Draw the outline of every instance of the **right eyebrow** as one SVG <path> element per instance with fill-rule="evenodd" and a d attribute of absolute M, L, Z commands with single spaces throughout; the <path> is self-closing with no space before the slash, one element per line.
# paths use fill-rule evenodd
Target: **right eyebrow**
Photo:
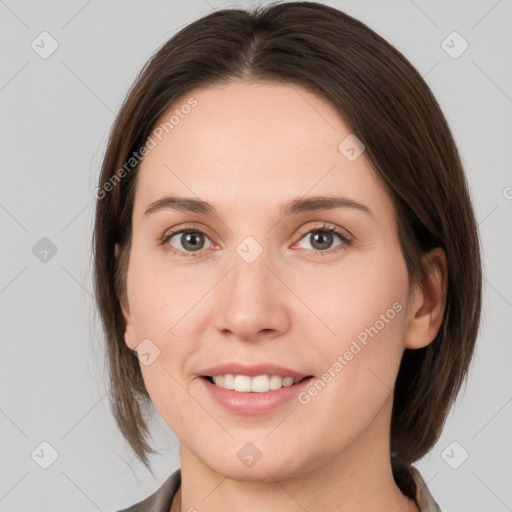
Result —
<path fill-rule="evenodd" d="M 204 201 L 192 198 L 170 196 L 166 196 L 151 203 L 148 208 L 144 213 L 144 217 L 150 215 L 158 211 L 168 209 L 188 212 L 205 214 L 206 215 L 216 215 L 216 211 L 214 207 L 208 203 Z"/>

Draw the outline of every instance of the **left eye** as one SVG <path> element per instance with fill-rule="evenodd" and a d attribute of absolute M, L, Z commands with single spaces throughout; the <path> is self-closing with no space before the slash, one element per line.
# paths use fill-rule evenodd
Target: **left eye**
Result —
<path fill-rule="evenodd" d="M 311 240 L 310 245 L 314 245 L 308 248 L 316 251 L 325 252 L 330 249 L 333 242 L 333 237 L 337 236 L 341 241 L 342 243 L 337 245 L 342 245 L 343 243 L 347 243 L 350 241 L 344 235 L 334 228 L 319 228 L 308 231 L 301 239 Z"/>

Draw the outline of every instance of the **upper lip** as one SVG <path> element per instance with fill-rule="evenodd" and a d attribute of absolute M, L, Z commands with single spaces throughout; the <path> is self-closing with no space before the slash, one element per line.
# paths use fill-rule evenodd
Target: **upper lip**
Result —
<path fill-rule="evenodd" d="M 253 377 L 261 375 L 276 375 L 284 377 L 303 378 L 309 375 L 307 375 L 285 367 L 268 363 L 264 363 L 255 365 L 248 365 L 241 363 L 232 362 L 230 363 L 219 364 L 205 369 L 200 375 L 209 377 L 228 374 L 239 375 L 243 375 Z"/>

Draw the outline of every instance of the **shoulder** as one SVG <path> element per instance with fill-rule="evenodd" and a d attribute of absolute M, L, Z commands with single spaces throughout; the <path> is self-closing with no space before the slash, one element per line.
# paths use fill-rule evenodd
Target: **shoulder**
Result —
<path fill-rule="evenodd" d="M 177 492 L 181 483 L 181 470 L 177 469 L 174 473 L 171 474 L 155 492 L 143 500 L 127 508 L 117 511 L 120 512 L 169 512 L 173 499 Z"/>
<path fill-rule="evenodd" d="M 414 481 L 416 491 L 415 492 L 415 498 L 420 512 L 441 512 L 440 507 L 434 499 L 427 486 L 419 471 L 415 467 L 411 465 L 409 468 L 411 474 Z"/>

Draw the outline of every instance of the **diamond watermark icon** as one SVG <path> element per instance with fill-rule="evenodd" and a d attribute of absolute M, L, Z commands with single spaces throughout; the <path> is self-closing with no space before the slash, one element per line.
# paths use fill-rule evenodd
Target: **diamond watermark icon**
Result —
<path fill-rule="evenodd" d="M 43 59 L 47 59 L 56 51 L 59 46 L 58 42 L 47 32 L 43 31 L 32 41 L 31 46 L 34 51 Z"/>
<path fill-rule="evenodd" d="M 48 469 L 57 459 L 59 455 L 57 451 L 49 442 L 43 441 L 33 450 L 31 454 L 31 458 L 43 469 Z"/>
<path fill-rule="evenodd" d="M 468 42 L 463 38 L 461 34 L 456 31 L 452 31 L 441 43 L 441 47 L 452 59 L 456 59 L 462 55 L 466 51 L 469 46 Z"/>
<path fill-rule="evenodd" d="M 245 465 L 249 468 L 251 468 L 260 460 L 262 456 L 262 452 L 251 442 L 247 442 L 237 453 L 237 458 Z"/>
<path fill-rule="evenodd" d="M 365 146 L 363 142 L 359 138 L 353 134 L 349 134 L 339 145 L 338 148 L 341 153 L 350 161 L 355 161 L 365 150 Z"/>
<path fill-rule="evenodd" d="M 252 263 L 260 256 L 263 251 L 262 246 L 252 237 L 248 236 L 237 246 L 236 251 L 238 255 L 248 263 Z"/>
<path fill-rule="evenodd" d="M 150 339 L 146 338 L 137 346 L 134 353 L 138 358 L 140 362 L 146 366 L 150 365 L 159 357 L 161 352 L 157 345 Z"/>
<path fill-rule="evenodd" d="M 43 263 L 47 263 L 57 253 L 58 249 L 56 245 L 47 237 L 42 237 L 32 248 L 32 253 Z"/>
<path fill-rule="evenodd" d="M 453 469 L 456 469 L 462 465 L 467 459 L 469 457 L 469 453 L 457 442 L 453 441 L 445 448 L 441 454 L 441 458 Z"/>

